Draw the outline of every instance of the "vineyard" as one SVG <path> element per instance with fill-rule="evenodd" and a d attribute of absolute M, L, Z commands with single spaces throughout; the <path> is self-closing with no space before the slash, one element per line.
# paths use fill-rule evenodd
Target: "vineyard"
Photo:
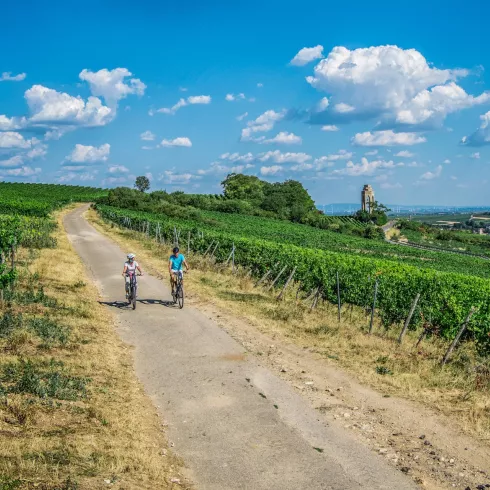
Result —
<path fill-rule="evenodd" d="M 0 183 L 0 214 L 17 214 L 29 216 L 47 217 L 52 211 L 72 202 L 85 202 L 93 200 L 106 194 L 102 189 L 80 186 L 71 186 L 51 184 L 4 183 Z"/>
<path fill-rule="evenodd" d="M 386 328 L 403 321 L 407 316 L 413 300 L 420 293 L 420 297 L 413 320 L 413 327 L 425 320 L 430 324 L 430 332 L 449 338 L 453 338 L 473 307 L 477 310 L 466 333 L 476 340 L 481 352 L 488 352 L 490 344 L 490 281 L 483 277 L 488 277 L 488 262 L 466 257 L 448 259 L 447 255 L 415 250 L 419 257 L 430 256 L 441 270 L 427 266 L 423 268 L 404 263 L 402 259 L 388 260 L 384 255 L 397 258 L 390 245 L 380 244 L 384 253 L 379 253 L 377 244 L 370 250 L 355 249 L 356 239 L 346 243 L 322 241 L 327 235 L 318 230 L 288 224 L 286 228 L 275 221 L 224 215 L 217 224 L 197 227 L 192 221 L 102 206 L 98 206 L 101 216 L 119 225 L 146 232 L 149 236 L 171 243 L 180 240 L 182 247 L 189 246 L 192 251 L 207 252 L 212 251 L 218 261 L 227 261 L 234 246 L 234 260 L 237 265 L 249 268 L 257 278 L 270 271 L 279 272 L 280 268 L 286 267 L 286 273 L 276 283 L 282 284 L 290 272 L 295 268 L 295 279 L 305 292 L 318 290 L 326 300 L 337 303 L 337 273 L 339 278 L 339 287 L 342 304 L 348 303 L 370 309 L 376 292 L 376 308 Z M 473 264 L 471 271 L 474 275 L 453 272 L 455 262 L 461 267 L 463 261 Z M 217 220 L 217 214 L 209 213 L 208 217 Z M 477 271 L 485 265 L 485 275 Z"/>

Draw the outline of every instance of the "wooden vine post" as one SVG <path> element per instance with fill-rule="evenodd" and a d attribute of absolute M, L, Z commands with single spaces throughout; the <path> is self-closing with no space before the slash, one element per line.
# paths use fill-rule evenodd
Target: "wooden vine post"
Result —
<path fill-rule="evenodd" d="M 373 299 L 373 303 L 371 311 L 371 316 L 370 320 L 369 333 L 370 335 L 372 332 L 374 319 L 374 315 L 375 311 L 377 297 L 378 287 L 378 280 L 376 280 L 375 283 L 374 295 Z"/>
<path fill-rule="evenodd" d="M 477 310 L 478 308 L 472 307 L 469 312 L 464 322 L 456 336 L 451 344 L 448 349 L 441 362 L 441 366 L 444 366 L 447 362 L 451 354 L 458 343 L 460 339 L 467 327 L 473 315 Z"/>
<path fill-rule="evenodd" d="M 339 273 L 337 270 L 336 277 L 337 288 L 338 316 L 338 320 L 340 323 L 341 319 L 341 306 L 340 287 L 339 277 Z"/>
<path fill-rule="evenodd" d="M 293 278 L 297 268 L 295 267 L 294 267 L 291 273 L 286 281 L 280 293 L 276 299 L 279 301 L 282 300 L 283 297 L 286 290 Z"/>
<path fill-rule="evenodd" d="M 415 298 L 411 306 L 408 317 L 406 319 L 403 327 L 398 339 L 398 343 L 401 344 L 403 340 L 405 334 L 408 328 L 414 313 L 419 300 L 421 295 L 418 293 Z"/>

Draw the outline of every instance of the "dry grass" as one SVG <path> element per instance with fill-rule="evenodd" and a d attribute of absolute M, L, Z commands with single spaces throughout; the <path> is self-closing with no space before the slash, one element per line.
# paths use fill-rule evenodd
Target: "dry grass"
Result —
<path fill-rule="evenodd" d="M 325 303 L 310 311 L 311 302 L 297 304 L 295 297 L 295 288 L 291 286 L 284 302 L 276 302 L 277 291 L 268 293 L 264 288 L 255 288 L 252 280 L 241 273 L 235 275 L 199 256 L 192 256 L 188 258 L 194 270 L 187 277 L 188 290 L 206 304 L 210 303 L 236 317 L 245 319 L 259 330 L 268 334 L 285 337 L 299 346 L 314 348 L 325 356 L 325 362 L 332 363 L 353 374 L 362 382 L 384 393 L 399 396 L 420 402 L 450 416 L 464 431 L 484 440 L 490 440 L 490 368 L 488 360 L 479 359 L 472 344 L 468 342 L 456 350 L 450 363 L 442 370 L 439 364 L 449 343 L 436 338 L 424 340 L 418 349 L 414 348 L 420 332 L 407 332 L 403 345 L 399 346 L 396 341 L 401 327 L 386 330 L 376 321 L 372 336 L 367 334 L 369 318 L 360 308 L 343 305 L 342 320 L 338 323 L 336 305 Z M 147 269 L 158 274 L 165 270 L 169 251 L 138 233 L 119 229 L 103 222 L 94 211 L 89 211 L 89 217 L 96 227 L 113 238 L 126 249 L 137 250 L 140 263 Z"/>
<path fill-rule="evenodd" d="M 0 488 L 77 489 L 96 489 L 109 487 L 120 489 L 161 489 L 186 487 L 169 481 L 179 475 L 180 461 L 168 451 L 163 429 L 155 410 L 133 373 L 131 352 L 114 331 L 112 317 L 98 302 L 97 291 L 87 278 L 85 270 L 63 231 L 60 213 L 58 217 L 59 229 L 55 232 L 58 248 L 41 250 L 33 262 L 29 261 L 27 252 L 21 253 L 20 267 L 22 272 L 17 290 L 21 291 L 33 284 L 41 284 L 47 297 L 57 300 L 57 304 L 48 301 L 26 304 L 0 305 L 0 317 L 8 310 L 22 314 L 25 321 L 35 316 L 48 319 L 68 334 L 68 338 L 60 337 L 64 342 L 43 339 L 31 329 L 20 328 L 0 340 L 0 381 L 3 366 L 11 362 L 14 370 L 20 368 L 22 360 L 30 359 L 39 371 L 53 369 L 56 373 L 54 384 L 65 376 L 73 376 L 81 379 L 85 388 L 75 388 L 71 397 L 42 397 L 24 392 L 0 395 Z M 52 358 L 64 366 L 50 364 Z"/>

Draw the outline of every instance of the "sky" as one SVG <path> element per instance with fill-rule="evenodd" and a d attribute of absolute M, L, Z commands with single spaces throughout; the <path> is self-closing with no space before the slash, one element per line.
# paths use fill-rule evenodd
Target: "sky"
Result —
<path fill-rule="evenodd" d="M 490 11 L 489 2 L 445 0 L 398 2 L 380 0 L 376 2 L 270 1 L 225 2 L 221 0 L 177 2 L 127 1 L 41 2 L 21 1 L 3 4 L 0 22 L 0 181 L 43 182 L 110 187 L 132 186 L 137 175 L 148 175 L 152 189 L 180 190 L 193 193 L 219 193 L 226 174 L 239 171 L 272 182 L 294 179 L 301 181 L 318 204 L 359 201 L 363 184 L 372 184 L 379 202 L 414 205 L 489 205 L 490 161 L 490 42 L 485 34 Z"/>

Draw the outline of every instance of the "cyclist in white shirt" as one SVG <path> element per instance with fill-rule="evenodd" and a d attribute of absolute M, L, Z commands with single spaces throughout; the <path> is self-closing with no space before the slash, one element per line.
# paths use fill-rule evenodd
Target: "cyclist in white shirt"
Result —
<path fill-rule="evenodd" d="M 123 272 L 122 274 L 125 279 L 126 298 L 128 298 L 130 280 L 128 272 L 136 273 L 137 269 L 142 276 L 143 274 L 141 268 L 135 260 L 135 254 L 129 253 L 127 256 L 127 260 L 124 265 Z"/>

